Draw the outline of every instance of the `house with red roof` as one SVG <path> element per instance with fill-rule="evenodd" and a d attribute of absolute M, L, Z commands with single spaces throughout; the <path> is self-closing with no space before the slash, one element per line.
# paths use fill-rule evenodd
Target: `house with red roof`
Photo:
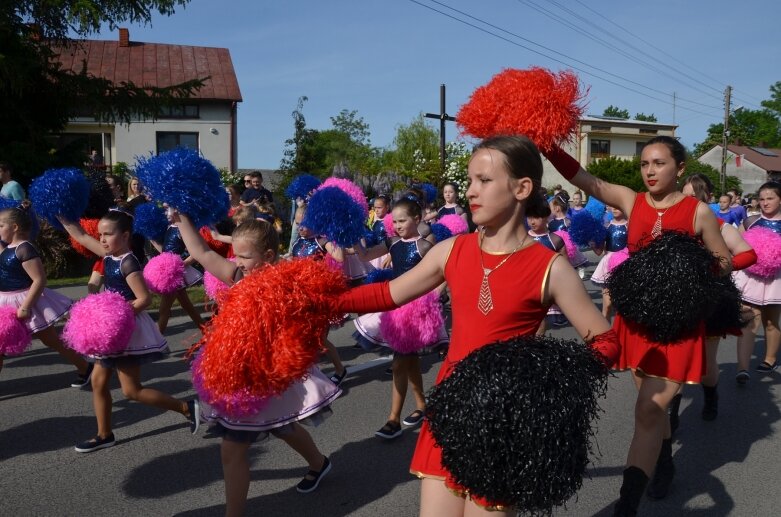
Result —
<path fill-rule="evenodd" d="M 179 146 L 196 149 L 216 166 L 234 171 L 238 168 L 237 129 L 237 105 L 242 98 L 229 49 L 130 41 L 129 30 L 121 27 L 118 40 L 108 41 L 91 40 L 79 41 L 60 51 L 57 58 L 64 69 L 80 73 L 85 66 L 88 74 L 110 80 L 115 83 L 132 82 L 138 86 L 166 87 L 190 80 L 208 78 L 202 88 L 180 104 L 167 108 L 154 120 L 139 119 L 127 125 L 101 123 L 88 113 L 76 113 L 62 133 L 56 137 L 60 146 L 71 144 L 84 147 L 85 155 L 95 148 L 106 166 L 122 162 L 133 164 L 136 157 L 163 152 Z"/>
<path fill-rule="evenodd" d="M 771 180 L 781 181 L 781 149 L 771 149 L 758 146 L 730 145 L 727 148 L 726 175 L 737 177 L 740 181 L 743 193 L 748 194 L 755 193 L 762 184 Z M 698 160 L 720 170 L 722 157 L 722 145 L 716 145 L 701 156 Z"/>

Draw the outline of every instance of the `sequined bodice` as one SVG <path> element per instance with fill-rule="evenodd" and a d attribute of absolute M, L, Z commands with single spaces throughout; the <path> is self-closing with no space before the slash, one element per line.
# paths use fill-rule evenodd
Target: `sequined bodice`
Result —
<path fill-rule="evenodd" d="M 165 233 L 164 240 L 162 248 L 164 252 L 170 252 L 179 255 L 184 259 L 185 259 L 189 256 L 182 238 L 178 227 L 173 225 L 168 227 Z"/>
<path fill-rule="evenodd" d="M 108 256 L 104 257 L 104 286 L 106 290 L 116 292 L 120 294 L 127 300 L 135 300 L 136 297 L 131 288 L 130 288 L 122 271 L 122 264 L 124 260 L 134 260 L 137 264 L 137 259 L 131 252 L 120 257 Z M 137 269 L 140 270 L 140 264 Z"/>
<path fill-rule="evenodd" d="M 397 277 L 408 271 L 418 264 L 422 259 L 418 246 L 418 239 L 406 241 L 407 240 L 397 239 L 388 246 L 392 261 L 394 277 Z"/>
<path fill-rule="evenodd" d="M 535 241 L 539 243 L 549 249 L 553 251 L 557 251 L 551 239 L 550 234 L 546 233 L 541 235 L 533 234 L 529 231 L 529 236 Z"/>
<path fill-rule="evenodd" d="M 318 241 L 316 237 L 308 238 L 299 237 L 295 242 L 292 248 L 291 254 L 295 257 L 315 257 L 324 255 L 325 251 Z"/>
<path fill-rule="evenodd" d="M 561 230 L 567 231 L 566 219 L 552 219 L 548 224 L 548 228 L 550 232 L 553 232 Z"/>
<path fill-rule="evenodd" d="M 0 291 L 4 292 L 21 290 L 29 288 L 32 284 L 32 280 L 23 268 L 22 263 L 16 256 L 17 245 L 13 247 L 6 247 L 0 254 Z"/>
<path fill-rule="evenodd" d="M 781 220 L 768 219 L 764 217 L 760 216 L 757 220 L 750 224 L 749 228 L 760 227 L 766 228 L 772 230 L 775 234 L 781 235 Z"/>
<path fill-rule="evenodd" d="M 627 246 L 628 236 L 627 224 L 610 224 L 607 228 L 606 244 L 605 251 L 614 252 L 619 251 Z"/>

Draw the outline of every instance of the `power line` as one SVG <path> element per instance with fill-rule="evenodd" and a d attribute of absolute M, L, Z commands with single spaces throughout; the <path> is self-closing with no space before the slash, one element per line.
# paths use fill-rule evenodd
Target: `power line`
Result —
<path fill-rule="evenodd" d="M 669 104 L 669 100 L 659 98 L 606 78 L 540 51 L 529 47 L 488 30 L 483 27 L 457 17 L 416 0 L 408 0 L 413 3 L 442 15 L 514 45 L 544 57 L 558 63 L 626 90 L 633 92 L 665 104 Z M 539 44 L 514 33 L 434 0 L 428 0 L 434 3 L 441 5 L 470 19 L 488 26 L 510 35 L 516 38 L 583 65 L 618 79 L 668 97 L 669 93 L 649 87 L 640 83 L 630 80 L 584 62 Z M 682 109 L 713 118 L 713 115 L 684 106 L 678 106 Z"/>

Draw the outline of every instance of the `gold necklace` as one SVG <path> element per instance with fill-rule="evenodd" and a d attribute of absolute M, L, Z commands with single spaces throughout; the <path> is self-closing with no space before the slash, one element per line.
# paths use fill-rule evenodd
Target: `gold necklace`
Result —
<path fill-rule="evenodd" d="M 492 269 L 484 267 L 482 244 L 484 236 L 484 231 L 480 233 L 480 238 L 478 245 L 480 256 L 480 264 L 483 271 L 483 278 L 481 283 L 478 304 L 478 308 L 485 317 L 493 308 L 493 304 L 489 281 L 489 275 L 498 269 L 504 264 L 519 250 L 523 247 L 528 237 L 528 232 L 520 244 L 514 249 L 496 266 Z"/>
<path fill-rule="evenodd" d="M 669 207 L 662 209 L 657 208 L 654 201 L 652 197 L 649 192 L 648 198 L 651 202 L 652 206 L 657 213 L 657 218 L 651 229 L 651 237 L 655 238 L 659 237 L 662 233 L 662 218 L 668 209 L 675 205 L 673 202 Z"/>

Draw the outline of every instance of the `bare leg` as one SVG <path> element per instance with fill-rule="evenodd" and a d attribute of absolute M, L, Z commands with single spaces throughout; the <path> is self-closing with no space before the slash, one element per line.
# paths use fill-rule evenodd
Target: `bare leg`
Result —
<path fill-rule="evenodd" d="M 171 314 L 171 309 L 176 295 L 161 295 L 160 300 L 158 312 L 158 327 L 161 334 L 164 334 Z"/>
<path fill-rule="evenodd" d="M 547 317 L 544 317 L 541 322 L 535 334 L 535 335 L 539 337 L 544 336 L 547 329 Z"/>
<path fill-rule="evenodd" d="M 133 365 L 131 366 L 121 366 L 117 368 L 119 379 L 123 394 L 127 399 L 137 401 L 143 404 L 159 408 L 165 410 L 175 411 L 189 418 L 189 410 L 186 402 L 176 399 L 165 393 L 158 390 L 143 387 L 140 382 L 140 365 Z"/>
<path fill-rule="evenodd" d="M 327 337 L 327 332 L 325 338 L 324 336 L 323 345 L 325 351 L 325 355 L 334 366 L 336 375 L 342 376 L 345 372 L 345 368 L 343 364 L 340 359 L 338 352 L 335 346 L 330 341 Z"/>
<path fill-rule="evenodd" d="M 83 375 L 87 373 L 88 363 L 84 358 L 72 349 L 65 347 L 53 325 L 36 333 L 33 337 L 41 340 L 43 344 L 59 353 L 63 357 L 76 367 L 79 373 Z"/>
<path fill-rule="evenodd" d="M 226 517 L 240 517 L 244 514 L 250 481 L 250 468 L 248 454 L 250 443 L 234 442 L 223 438 L 221 446 L 221 459 L 225 484 L 226 512 Z"/>
<path fill-rule="evenodd" d="M 719 366 L 717 360 L 717 352 L 720 339 L 717 335 L 716 337 L 706 337 L 706 374 L 702 377 L 701 381 L 704 386 L 713 387 L 718 383 L 719 377 Z"/>
<path fill-rule="evenodd" d="M 611 298 L 607 289 L 602 289 L 602 314 L 609 322 L 611 317 L 612 311 L 612 302 Z"/>
<path fill-rule="evenodd" d="M 406 396 L 409 375 L 408 372 L 409 363 L 405 361 L 406 357 L 398 356 L 394 356 L 392 364 L 393 379 L 392 388 L 392 399 L 391 410 L 389 414 L 388 420 L 399 424 L 401 419 L 401 413 Z"/>
<path fill-rule="evenodd" d="M 299 423 L 295 422 L 293 424 L 293 432 L 280 434 L 278 437 L 284 441 L 307 461 L 310 470 L 319 471 L 323 468 L 325 457 L 318 449 L 311 436 Z"/>
<path fill-rule="evenodd" d="M 408 371 L 408 381 L 416 403 L 416 409 L 421 410 L 425 410 L 426 405 L 423 385 L 422 374 L 420 364 L 420 358 L 417 356 L 403 357 L 403 359 L 408 362 L 407 373 Z"/>
<path fill-rule="evenodd" d="M 186 288 L 176 292 L 176 298 L 179 302 L 180 305 L 185 311 L 194 323 L 199 326 L 199 327 L 203 325 L 203 321 L 199 313 L 190 299 L 186 290 Z"/>
<path fill-rule="evenodd" d="M 110 379 L 113 373 L 113 369 L 103 367 L 100 362 L 96 362 L 91 377 L 93 406 L 97 422 L 98 434 L 99 438 L 106 438 L 112 431 L 111 421 L 112 401 L 109 386 Z"/>
<path fill-rule="evenodd" d="M 441 516 L 454 517 L 463 516 L 465 508 L 465 500 L 452 492 L 446 487 L 444 481 L 430 478 L 423 478 L 421 484 L 420 509 L 419 517 L 443 517 Z"/>
<path fill-rule="evenodd" d="M 779 348 L 781 344 L 781 331 L 779 328 L 779 317 L 781 314 L 781 305 L 769 305 L 762 307 L 760 312 L 765 331 L 766 348 L 765 357 L 765 361 L 772 365 L 777 359 Z"/>
<path fill-rule="evenodd" d="M 661 447 L 662 440 L 671 437 L 667 408 L 673 397 L 680 388 L 680 384 L 662 379 L 650 377 L 639 377 L 633 373 L 636 384 L 639 384 L 639 392 L 635 407 L 635 426 L 634 433 L 627 458 L 627 466 L 634 466 L 642 469 L 649 478 L 653 472 Z"/>
<path fill-rule="evenodd" d="M 752 318 L 748 325 L 743 330 L 742 335 L 738 338 L 737 349 L 738 370 L 748 370 L 752 353 L 754 348 L 756 333 L 761 323 L 761 313 L 758 307 L 743 305 L 743 315 L 747 320 L 749 316 Z"/>

